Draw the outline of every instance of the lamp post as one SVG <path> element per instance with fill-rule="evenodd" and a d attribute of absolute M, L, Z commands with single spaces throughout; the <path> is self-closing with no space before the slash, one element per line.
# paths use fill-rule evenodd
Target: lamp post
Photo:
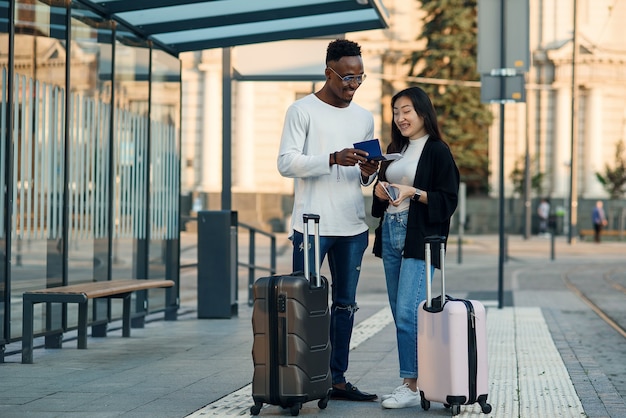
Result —
<path fill-rule="evenodd" d="M 577 177 L 578 167 L 578 91 L 576 64 L 579 50 L 577 31 L 577 0 L 573 0 L 573 33 L 572 48 L 573 46 L 572 59 L 571 112 L 571 149 L 570 172 L 569 218 L 568 239 L 568 243 L 572 244 L 576 242 L 577 231 L 578 185 Z"/>

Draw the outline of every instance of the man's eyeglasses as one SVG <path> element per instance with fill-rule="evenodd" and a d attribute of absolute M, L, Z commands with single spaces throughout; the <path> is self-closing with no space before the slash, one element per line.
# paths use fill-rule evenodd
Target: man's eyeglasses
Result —
<path fill-rule="evenodd" d="M 366 76 L 366 74 L 356 75 L 350 75 L 342 76 L 338 73 L 331 67 L 327 67 L 339 77 L 343 83 L 347 85 L 352 83 L 356 81 L 359 85 L 365 80 Z"/>

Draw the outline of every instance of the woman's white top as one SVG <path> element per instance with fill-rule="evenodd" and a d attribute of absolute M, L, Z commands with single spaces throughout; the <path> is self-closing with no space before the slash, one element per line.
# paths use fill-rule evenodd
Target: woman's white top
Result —
<path fill-rule="evenodd" d="M 418 162 L 423 150 L 429 135 L 416 139 L 410 140 L 408 146 L 403 153 L 403 158 L 393 161 L 388 167 L 385 174 L 388 182 L 393 183 L 412 186 L 415 178 L 418 167 Z M 397 207 L 390 204 L 387 209 L 387 213 L 398 213 L 408 210 L 410 205 L 410 199 L 404 199 Z"/>

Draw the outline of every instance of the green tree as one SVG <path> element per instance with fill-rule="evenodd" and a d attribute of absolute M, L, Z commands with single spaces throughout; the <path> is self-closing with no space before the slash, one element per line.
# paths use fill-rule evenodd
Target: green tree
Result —
<path fill-rule="evenodd" d="M 521 196 L 524 192 L 525 182 L 525 157 L 523 155 L 515 161 L 514 167 L 510 174 L 510 178 L 513 184 L 515 193 Z M 542 172 L 538 172 L 531 175 L 531 188 L 538 196 L 542 195 L 543 189 L 542 184 L 545 174 Z M 534 166 L 534 157 L 529 165 Z"/>
<path fill-rule="evenodd" d="M 614 166 L 612 167 L 605 163 L 604 173 L 596 172 L 596 176 L 607 192 L 612 200 L 621 198 L 626 191 L 626 162 L 625 145 L 623 140 L 619 140 L 616 145 L 614 160 Z"/>
<path fill-rule="evenodd" d="M 443 80 L 444 84 L 429 84 L 415 83 L 426 91 L 432 99 L 436 109 L 445 140 L 450 144 L 461 174 L 461 178 L 467 185 L 468 194 L 473 195 L 487 194 L 488 190 L 488 130 L 493 118 L 488 107 L 480 103 L 480 88 L 466 84 L 480 80 L 477 70 L 477 0 L 421 0 L 421 8 L 426 12 L 422 34 L 417 38 L 426 42 L 426 47 L 422 50 L 413 52 L 410 57 L 410 76 L 433 78 Z"/>

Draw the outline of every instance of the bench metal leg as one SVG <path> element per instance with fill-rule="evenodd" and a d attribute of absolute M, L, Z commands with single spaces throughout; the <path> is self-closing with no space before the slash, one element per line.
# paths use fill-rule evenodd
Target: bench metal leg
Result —
<path fill-rule="evenodd" d="M 46 335 L 44 339 L 44 344 L 45 348 L 59 349 L 62 348 L 63 336 L 62 332 L 50 335 Z"/>
<path fill-rule="evenodd" d="M 22 318 L 23 322 L 22 339 L 22 364 L 33 364 L 33 319 L 34 313 L 33 302 L 29 300 L 23 300 L 23 314 Z"/>
<path fill-rule="evenodd" d="M 123 324 L 123 328 L 122 337 L 130 337 L 131 327 L 131 294 L 128 294 L 123 297 L 123 319 L 122 317 Z"/>
<path fill-rule="evenodd" d="M 46 329 L 46 335 L 44 338 L 44 345 L 46 349 L 61 349 L 63 340 L 63 325 L 60 323 L 54 323 L 54 319 L 66 309 L 66 304 L 56 304 L 47 302 L 45 303 Z M 57 332 L 49 333 L 53 328 Z"/>
<path fill-rule="evenodd" d="M 88 312 L 88 302 L 86 301 L 82 303 L 78 303 L 78 349 L 87 349 L 87 344 Z"/>
<path fill-rule="evenodd" d="M 106 337 L 107 335 L 107 324 L 108 323 L 104 322 L 100 324 L 92 324 L 91 328 L 92 330 L 92 337 Z"/>

